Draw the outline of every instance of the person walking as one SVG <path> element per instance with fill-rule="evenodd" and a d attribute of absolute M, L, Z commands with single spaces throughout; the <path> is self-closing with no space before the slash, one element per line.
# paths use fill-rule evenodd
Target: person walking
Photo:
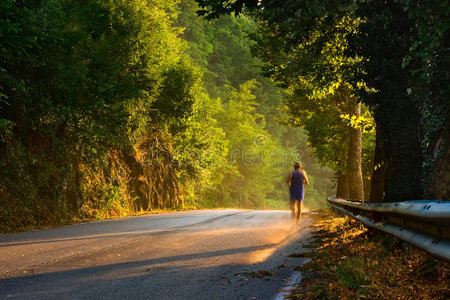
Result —
<path fill-rule="evenodd" d="M 298 224 L 301 214 L 302 207 L 302 203 L 304 198 L 304 184 L 309 185 L 309 181 L 307 175 L 303 169 L 300 161 L 294 163 L 294 170 L 290 172 L 287 181 L 290 191 L 290 208 L 292 212 L 292 216 L 296 219 L 296 223 Z M 297 216 L 295 213 L 295 206 L 297 206 Z"/>

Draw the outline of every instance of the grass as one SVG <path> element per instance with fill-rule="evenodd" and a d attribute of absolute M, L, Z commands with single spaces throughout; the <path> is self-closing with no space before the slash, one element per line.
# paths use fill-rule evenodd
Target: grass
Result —
<path fill-rule="evenodd" d="M 307 254 L 313 261 L 299 268 L 306 277 L 293 292 L 290 298 L 313 299 L 450 299 L 450 263 L 440 260 L 436 260 L 422 251 L 414 248 L 399 249 L 388 236 L 381 234 L 374 234 L 355 221 L 335 215 L 329 210 L 324 210 L 314 216 L 317 233 L 316 239 L 317 251 Z"/>

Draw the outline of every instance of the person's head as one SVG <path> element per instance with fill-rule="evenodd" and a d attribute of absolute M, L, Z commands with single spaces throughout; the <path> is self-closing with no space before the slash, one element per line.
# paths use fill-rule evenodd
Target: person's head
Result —
<path fill-rule="evenodd" d="M 301 170 L 302 168 L 301 162 L 299 161 L 298 161 L 294 163 L 294 169 L 297 170 Z"/>

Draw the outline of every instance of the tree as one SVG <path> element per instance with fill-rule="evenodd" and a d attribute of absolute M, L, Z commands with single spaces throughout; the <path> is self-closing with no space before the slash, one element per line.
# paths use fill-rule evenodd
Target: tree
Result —
<path fill-rule="evenodd" d="M 397 201 L 421 198 L 431 188 L 431 193 L 443 198 L 449 197 L 445 188 L 449 153 L 448 140 L 448 89 L 444 78 L 448 78 L 448 25 L 449 5 L 438 1 L 422 2 L 401 0 L 392 2 L 378 1 L 311 1 L 307 3 L 292 1 L 282 8 L 277 7 L 276 1 L 267 0 L 259 1 L 247 0 L 227 2 L 218 0 L 198 0 L 201 4 L 210 6 L 201 12 L 211 17 L 224 13 L 248 11 L 257 15 L 275 38 L 267 44 L 267 49 L 284 49 L 284 53 L 295 53 L 296 45 L 314 40 L 317 24 L 323 24 L 326 32 L 331 32 L 337 20 L 350 16 L 353 21 L 363 21 L 354 32 L 350 32 L 342 41 L 347 44 L 343 58 L 360 58 L 349 68 L 339 68 L 339 73 L 328 67 L 334 65 L 322 60 L 317 68 L 317 85 L 332 88 L 341 74 L 362 99 L 372 109 L 377 125 L 375 171 L 372 181 L 372 188 L 377 192 L 372 194 L 372 201 Z M 260 53 L 275 61 L 276 68 L 268 69 L 271 74 L 289 69 L 290 59 L 276 61 L 276 57 L 270 54 L 278 51 Z M 316 66 L 306 58 L 300 70 L 308 70 L 308 66 Z M 325 37 L 320 42 L 337 42 Z"/>
<path fill-rule="evenodd" d="M 1 3 L 0 32 L 6 39 L 1 39 L 0 76 L 0 123 L 1 129 L 0 188 L 2 224 L 55 223 L 83 212 L 107 214 L 116 210 L 133 211 L 143 202 L 138 197 L 148 199 L 149 192 L 137 193 L 140 174 L 147 172 L 137 161 L 137 148 L 150 134 L 161 136 L 169 134 L 160 129 L 155 134 L 151 129 L 166 126 L 158 118 L 162 116 L 173 124 L 175 119 L 184 120 L 192 114 L 193 108 L 192 92 L 200 76 L 191 65 L 183 61 L 184 44 L 177 36 L 179 29 L 172 25 L 176 16 L 175 1 L 115 1 L 91 0 L 82 2 L 46 0 L 38 1 L 8 0 Z M 168 183 L 177 177 L 166 175 L 174 170 L 165 167 L 149 169 L 154 171 L 154 177 L 162 176 Z M 171 206 L 179 200 L 172 195 L 166 200 Z M 127 196 L 136 192 L 137 197 Z"/>
<path fill-rule="evenodd" d="M 425 196 L 434 199 L 450 199 L 448 192 L 450 167 L 449 127 L 450 105 L 448 100 L 450 95 L 450 85 L 448 84 L 450 64 L 450 6 L 447 2 L 437 1 L 403 1 L 398 1 L 407 14 L 415 33 L 407 53 L 404 57 L 402 67 L 407 69 L 410 73 L 409 87 L 407 91 L 419 108 L 420 114 L 420 122 L 422 134 L 421 139 L 421 145 L 424 159 L 423 166 L 423 185 Z"/>
<path fill-rule="evenodd" d="M 367 85 L 375 89 L 376 93 L 367 93 L 363 96 L 367 104 L 372 108 L 381 140 L 377 144 L 378 148 L 382 147 L 383 157 L 377 157 L 375 164 L 386 170 L 380 169 L 374 175 L 374 182 L 380 185 L 373 184 L 373 187 L 379 189 L 383 187 L 384 199 L 378 199 L 372 198 L 372 201 L 398 201 L 420 199 L 423 194 L 423 188 L 421 183 L 423 158 L 419 140 L 420 130 L 420 116 L 417 104 L 413 100 L 407 92 L 409 85 L 409 70 L 402 68 L 403 59 L 407 53 L 411 43 L 411 38 L 414 34 L 412 23 L 400 5 L 392 2 L 376 1 L 364 1 L 359 4 L 358 13 L 365 21 L 360 27 L 360 34 L 355 37 L 355 44 L 356 54 L 365 57 L 363 67 L 366 72 L 363 78 Z M 376 178 L 385 174 L 386 178 Z M 379 148 L 375 151 L 380 153 Z"/>
<path fill-rule="evenodd" d="M 235 191 L 234 183 L 240 175 L 243 183 L 252 182 L 241 188 L 242 194 L 249 195 L 254 195 L 255 203 L 263 204 L 265 196 L 271 199 L 280 199 L 287 198 L 285 183 L 286 169 L 291 168 L 294 160 L 294 153 L 304 153 L 308 152 L 304 136 L 299 129 L 291 130 L 278 122 L 276 118 L 282 118 L 282 114 L 279 109 L 283 102 L 281 89 L 275 87 L 273 82 L 261 76 L 259 68 L 262 64 L 257 58 L 251 57 L 249 45 L 254 43 L 246 37 L 253 32 L 256 26 L 255 22 L 245 15 L 237 17 L 224 15 L 208 24 L 206 20 L 196 19 L 195 12 L 199 8 L 190 1 L 183 1 L 180 6 L 182 12 L 179 25 L 185 27 L 183 34 L 192 46 L 190 50 L 192 56 L 204 70 L 205 85 L 210 97 L 221 97 L 222 109 L 217 116 L 230 143 L 230 156 L 246 148 L 247 159 L 258 158 L 258 152 L 263 149 L 255 148 L 254 142 L 257 137 L 263 137 L 273 146 L 261 151 L 272 158 L 267 158 L 253 169 L 240 159 L 230 157 L 229 163 L 238 166 L 238 174 L 230 175 L 224 182 L 235 198 L 239 196 Z M 248 130 L 254 129 L 246 134 L 248 139 L 236 138 L 236 128 L 240 128 L 241 121 L 224 118 L 221 114 L 229 116 L 240 106 L 244 107 L 240 118 L 256 119 L 259 127 L 260 132 L 252 125 L 247 126 Z M 257 84 L 251 90 L 252 97 L 256 97 L 254 101 L 257 105 L 251 110 L 245 108 L 246 104 L 232 100 L 238 98 L 236 92 L 244 93 L 243 87 L 247 85 L 246 81 L 255 77 Z M 329 190 L 329 171 L 318 171 L 319 167 L 311 157 L 306 162 L 311 174 L 320 174 L 325 178 L 316 184 L 324 190 Z M 251 191 L 252 186 L 261 186 L 259 192 Z M 260 174 L 256 178 L 253 174 Z M 221 198 L 227 198 L 222 194 Z"/>
<path fill-rule="evenodd" d="M 272 15 L 265 9 L 256 13 L 260 24 L 253 37 L 257 42 L 253 49 L 253 53 L 267 63 L 266 74 L 290 91 L 289 112 L 294 120 L 301 114 L 300 123 L 310 123 L 306 126 L 310 132 L 310 141 L 325 165 L 335 166 L 338 176 L 338 196 L 347 198 L 363 200 L 363 181 L 361 165 L 361 159 L 362 137 L 360 127 L 350 126 L 339 118 L 344 113 L 356 118 L 360 117 L 360 104 L 352 91 L 355 90 L 353 77 L 355 65 L 359 62 L 358 58 L 349 57 L 346 53 L 348 47 L 347 36 L 354 33 L 359 24 L 359 20 L 350 14 L 323 15 L 312 19 L 312 23 L 305 24 L 298 29 L 286 32 L 285 24 L 272 23 Z M 339 142 L 334 142 L 329 138 L 325 140 L 325 136 L 333 136 L 332 132 L 324 136 L 324 130 L 315 139 L 316 127 L 321 125 L 330 128 L 326 122 L 317 122 L 317 117 L 326 118 L 327 114 L 331 116 L 335 115 L 333 126 L 342 126 L 349 138 L 339 137 Z M 328 148 L 333 150 L 336 155 L 328 156 L 319 152 Z M 276 10 L 275 15 L 285 8 Z M 306 115 L 302 114 L 302 110 L 307 111 Z M 326 145 L 330 143 L 334 145 L 330 147 Z M 286 11 L 286 16 L 291 13 Z"/>

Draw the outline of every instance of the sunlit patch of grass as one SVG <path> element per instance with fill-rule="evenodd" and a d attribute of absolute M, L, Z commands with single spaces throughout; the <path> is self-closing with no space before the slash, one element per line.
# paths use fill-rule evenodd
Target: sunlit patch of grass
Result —
<path fill-rule="evenodd" d="M 338 282 L 347 286 L 351 288 L 357 288 L 367 283 L 367 276 L 364 275 L 364 270 L 366 262 L 362 258 L 358 257 L 353 257 L 355 258 L 345 259 L 340 261 L 336 269 L 336 273 Z"/>
<path fill-rule="evenodd" d="M 408 247 L 407 249 L 397 249 L 386 235 L 373 235 L 368 233 L 367 229 L 361 226 L 358 222 L 337 216 L 327 209 L 315 217 L 317 251 L 306 254 L 312 258 L 312 262 L 297 268 L 304 273 L 306 277 L 290 297 L 306 299 L 359 299 L 363 298 L 376 299 L 450 299 L 450 263 L 437 260 L 429 256 L 423 251 Z"/>

